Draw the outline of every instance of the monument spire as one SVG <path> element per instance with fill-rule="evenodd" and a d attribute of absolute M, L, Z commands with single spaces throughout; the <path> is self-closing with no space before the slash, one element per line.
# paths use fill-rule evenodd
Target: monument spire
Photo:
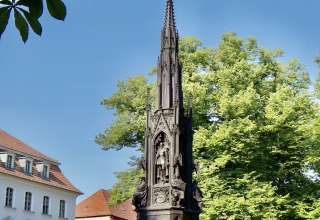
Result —
<path fill-rule="evenodd" d="M 174 10 L 173 1 L 171 0 L 167 0 L 166 14 L 165 19 L 164 29 L 166 33 L 167 36 L 169 36 L 169 34 L 176 34 L 176 28 L 175 23 Z"/>
<path fill-rule="evenodd" d="M 156 110 L 172 108 L 177 100 L 182 98 L 182 91 L 180 87 L 181 83 L 181 68 L 178 57 L 179 36 L 176 30 L 175 23 L 173 4 L 173 0 L 167 0 L 166 14 L 164 26 L 161 35 L 161 51 L 158 62 L 157 75 L 156 105 Z M 175 92 L 178 91 L 178 93 Z"/>
<path fill-rule="evenodd" d="M 182 80 L 182 70 L 178 56 L 179 37 L 176 30 L 173 5 L 173 0 L 167 0 L 166 14 L 164 26 L 161 35 L 161 46 L 160 55 L 158 59 L 156 95 L 156 107 L 152 113 L 150 98 L 150 92 L 149 88 L 147 93 L 146 116 L 145 143 L 144 159 L 140 161 L 139 165 L 144 171 L 141 181 L 133 197 L 133 203 L 136 207 L 138 215 L 138 220 L 199 220 L 200 209 L 199 204 L 200 199 L 199 195 L 199 191 L 196 184 L 192 179 L 193 166 L 192 159 L 192 121 L 191 104 L 192 100 L 190 95 L 188 106 L 188 110 L 187 114 L 184 113 L 183 104 L 183 93 L 181 84 Z"/>

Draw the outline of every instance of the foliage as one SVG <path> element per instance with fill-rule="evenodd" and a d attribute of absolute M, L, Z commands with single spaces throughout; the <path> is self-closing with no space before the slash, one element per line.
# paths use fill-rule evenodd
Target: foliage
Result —
<path fill-rule="evenodd" d="M 143 147 L 144 139 L 145 114 L 144 116 L 147 88 L 147 78 L 141 74 L 134 77 L 129 78 L 125 81 L 121 81 L 117 82 L 118 90 L 100 103 L 105 106 L 107 110 L 115 110 L 114 114 L 116 118 L 110 127 L 106 129 L 105 133 L 99 134 L 96 138 L 96 143 L 102 145 L 104 150 L 112 149 L 119 150 L 125 147 Z"/>
<path fill-rule="evenodd" d="M 314 82 L 315 91 L 317 98 L 320 99 L 320 73 L 319 73 L 315 83 Z M 319 69 L 320 67 L 320 56 L 317 56 L 315 59 L 315 61 L 318 65 Z"/>
<path fill-rule="evenodd" d="M 110 191 L 111 195 L 111 199 L 108 201 L 109 205 L 114 207 L 116 206 L 125 200 L 132 197 L 133 193 L 134 193 L 135 189 L 133 186 L 137 185 L 139 181 L 139 176 L 143 175 L 142 174 L 142 171 L 135 168 L 130 168 L 127 170 L 122 172 L 118 172 L 114 174 L 118 179 L 119 181 L 115 183 Z"/>
<path fill-rule="evenodd" d="M 41 36 L 42 32 L 42 27 L 39 20 L 43 13 L 43 0 L 0 0 L 0 39 L 7 26 L 11 13 L 12 12 L 14 13 L 15 25 L 19 32 L 23 41 L 26 42 L 28 38 L 29 34 L 29 25 L 37 35 Z M 67 12 L 65 4 L 60 0 L 46 0 L 47 9 L 52 17 L 59 20 L 64 20 Z"/>
<path fill-rule="evenodd" d="M 320 123 L 319 106 L 314 93 L 310 92 L 309 87 L 311 83 L 308 74 L 298 60 L 292 60 L 287 63 L 280 63 L 279 58 L 284 55 L 281 49 L 267 49 L 259 46 L 255 38 L 241 38 L 232 33 L 222 34 L 221 42 L 217 48 L 205 47 L 202 42 L 193 37 L 181 39 L 179 54 L 183 68 L 183 87 L 185 94 L 192 92 L 193 98 L 194 158 L 200 168 L 195 177 L 204 195 L 204 207 L 200 219 L 318 219 L 320 214 L 319 191 L 320 147 Z M 118 83 L 119 90 L 101 103 L 107 108 L 115 110 L 115 121 L 105 133 L 98 136 L 97 142 L 103 145 L 105 149 L 120 149 L 124 147 L 143 147 L 144 117 L 145 94 L 148 86 L 153 88 L 153 84 L 148 85 L 145 77 L 137 76 Z"/>

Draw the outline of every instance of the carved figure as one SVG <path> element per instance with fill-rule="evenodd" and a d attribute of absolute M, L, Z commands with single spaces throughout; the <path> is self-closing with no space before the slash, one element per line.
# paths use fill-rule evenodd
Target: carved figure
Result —
<path fill-rule="evenodd" d="M 176 207 L 182 207 L 182 201 L 184 198 L 184 192 L 180 190 L 176 189 L 173 189 L 172 192 L 172 205 Z"/>
<path fill-rule="evenodd" d="M 137 165 L 138 169 L 143 169 L 141 170 L 146 171 L 146 163 L 145 165 L 146 162 L 143 156 L 142 158 L 141 158 L 137 161 Z"/>
<path fill-rule="evenodd" d="M 179 178 L 180 179 L 174 179 L 172 183 L 172 187 L 173 187 L 171 194 L 172 194 L 172 205 L 177 207 L 181 207 L 183 206 L 182 201 L 184 200 L 185 196 L 185 192 L 186 183 L 184 182 Z"/>
<path fill-rule="evenodd" d="M 133 196 L 132 203 L 136 208 L 145 207 L 147 204 L 147 186 L 144 175 L 141 177 L 140 178 L 140 185 L 138 186 L 136 191 Z"/>
<path fill-rule="evenodd" d="M 167 145 L 165 146 L 163 142 L 161 142 L 157 151 L 156 156 L 156 162 L 157 174 L 157 178 L 158 182 L 162 182 L 163 184 L 168 181 L 169 173 L 169 146 Z"/>
<path fill-rule="evenodd" d="M 181 207 L 183 206 L 182 201 L 184 200 L 185 196 L 185 190 L 186 184 L 185 182 L 181 180 L 180 173 L 180 167 L 182 164 L 182 155 L 180 154 L 176 156 L 175 155 L 174 163 L 175 171 L 174 178 L 172 181 L 172 193 L 171 191 L 172 197 L 172 205 L 177 207 Z"/>
<path fill-rule="evenodd" d="M 180 167 L 182 167 L 182 154 L 178 154 L 180 155 L 176 155 L 174 158 L 174 178 L 176 179 L 180 179 Z"/>
<path fill-rule="evenodd" d="M 203 205 L 202 198 L 202 192 L 199 188 L 196 181 L 193 181 L 193 192 L 194 208 L 199 210 L 201 209 Z"/>

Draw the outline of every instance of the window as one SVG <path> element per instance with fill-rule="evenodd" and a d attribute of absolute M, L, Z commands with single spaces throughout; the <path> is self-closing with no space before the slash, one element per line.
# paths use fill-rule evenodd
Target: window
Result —
<path fill-rule="evenodd" d="M 13 205 L 13 189 L 9 187 L 8 187 L 6 191 L 6 195 L 5 206 L 7 207 L 11 207 L 12 209 Z"/>
<path fill-rule="evenodd" d="M 65 200 L 60 200 L 59 213 L 59 217 L 61 218 L 65 218 L 65 212 L 66 204 Z"/>
<path fill-rule="evenodd" d="M 43 165 L 42 177 L 43 176 L 45 178 L 49 178 L 49 170 L 47 165 Z"/>
<path fill-rule="evenodd" d="M 25 173 L 30 174 L 32 174 L 32 162 L 30 160 L 26 160 L 25 171 Z"/>
<path fill-rule="evenodd" d="M 49 197 L 48 196 L 44 196 L 43 199 L 43 208 L 42 213 L 48 215 L 49 215 Z"/>
<path fill-rule="evenodd" d="M 32 199 L 32 193 L 30 192 L 26 192 L 25 195 L 25 202 L 24 209 L 27 211 L 31 211 Z"/>
<path fill-rule="evenodd" d="M 13 169 L 14 160 L 13 155 L 7 155 L 7 163 L 6 164 L 7 168 L 12 169 Z"/>

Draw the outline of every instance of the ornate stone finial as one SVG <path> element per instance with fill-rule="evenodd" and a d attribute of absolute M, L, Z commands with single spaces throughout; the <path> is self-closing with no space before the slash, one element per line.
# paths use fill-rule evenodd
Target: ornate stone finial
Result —
<path fill-rule="evenodd" d="M 165 29 L 169 28 L 170 29 L 174 30 L 175 33 L 175 27 L 176 29 L 175 22 L 174 11 L 173 0 L 167 0 L 166 14 L 164 28 Z"/>
<path fill-rule="evenodd" d="M 176 106 L 178 106 L 180 98 L 179 95 L 180 95 L 179 92 L 179 88 L 180 90 L 179 85 L 176 85 L 175 90 L 175 98 L 174 102 Z"/>
<path fill-rule="evenodd" d="M 147 112 L 149 110 L 151 110 L 151 104 L 150 91 L 150 87 L 147 87 L 146 102 L 146 108 Z"/>

